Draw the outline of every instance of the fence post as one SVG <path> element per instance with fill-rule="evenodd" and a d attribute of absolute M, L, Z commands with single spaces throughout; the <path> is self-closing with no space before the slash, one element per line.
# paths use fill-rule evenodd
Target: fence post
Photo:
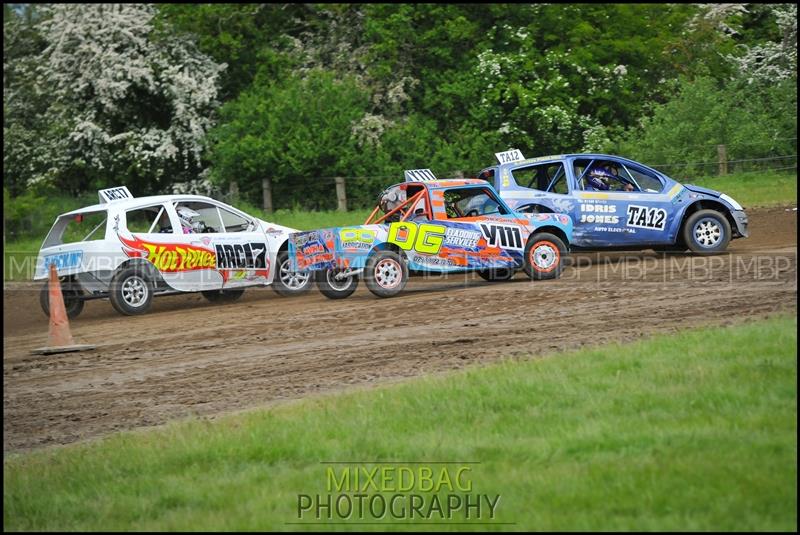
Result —
<path fill-rule="evenodd" d="M 232 204 L 238 202 L 239 196 L 239 191 L 238 184 L 235 180 L 230 182 L 229 194 L 229 198 Z"/>
<path fill-rule="evenodd" d="M 337 201 L 338 205 L 337 210 L 347 212 L 347 203 L 345 181 L 345 177 L 335 177 L 336 189 Z"/>
<path fill-rule="evenodd" d="M 273 213 L 273 207 L 271 187 L 271 180 L 268 178 L 262 178 L 263 204 L 263 208 L 266 213 Z"/>
<path fill-rule="evenodd" d="M 717 145 L 719 171 L 718 175 L 723 176 L 728 174 L 728 166 L 726 145 L 722 144 Z"/>

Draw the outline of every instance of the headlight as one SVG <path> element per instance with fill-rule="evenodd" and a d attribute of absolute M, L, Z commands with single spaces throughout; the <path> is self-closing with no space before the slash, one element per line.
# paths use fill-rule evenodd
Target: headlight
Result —
<path fill-rule="evenodd" d="M 730 204 L 735 208 L 733 209 L 740 211 L 744 208 L 731 197 L 725 194 L 723 194 L 719 197 L 724 200 Z"/>

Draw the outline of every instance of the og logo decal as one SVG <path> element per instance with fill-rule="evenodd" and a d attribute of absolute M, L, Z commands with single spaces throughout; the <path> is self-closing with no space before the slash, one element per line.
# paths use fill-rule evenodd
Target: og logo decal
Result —
<path fill-rule="evenodd" d="M 446 230 L 445 226 L 432 224 L 417 224 L 410 222 L 397 222 L 390 225 L 387 241 L 396 245 L 405 250 L 414 250 L 420 253 L 427 254 L 437 254 L 441 248 Z"/>

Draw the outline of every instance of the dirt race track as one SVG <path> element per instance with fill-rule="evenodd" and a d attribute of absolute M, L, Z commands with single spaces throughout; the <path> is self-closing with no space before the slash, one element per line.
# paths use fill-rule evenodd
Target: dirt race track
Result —
<path fill-rule="evenodd" d="M 157 298 L 151 312 L 141 317 L 123 317 L 114 312 L 108 301 L 91 301 L 70 327 L 77 342 L 97 345 L 95 351 L 47 356 L 32 356 L 29 350 L 47 344 L 48 321 L 38 306 L 38 284 L 5 284 L 4 294 L 4 453 L 101 436 L 119 430 L 150 426 L 188 415 L 208 416 L 357 385 L 367 385 L 516 356 L 537 356 L 588 344 L 632 340 L 645 335 L 704 325 L 722 325 L 780 312 L 796 313 L 797 212 L 783 208 L 751 211 L 751 238 L 732 242 L 728 254 L 710 257 L 679 255 L 661 256 L 649 251 L 630 253 L 576 254 L 561 280 L 531 283 L 521 272 L 511 283 L 488 283 L 473 275 L 431 279 L 413 278 L 404 293 L 390 300 L 375 298 L 362 284 L 351 298 L 332 302 L 314 290 L 299 298 L 281 298 L 269 288 L 249 289 L 237 304 L 210 305 L 198 293 Z"/>

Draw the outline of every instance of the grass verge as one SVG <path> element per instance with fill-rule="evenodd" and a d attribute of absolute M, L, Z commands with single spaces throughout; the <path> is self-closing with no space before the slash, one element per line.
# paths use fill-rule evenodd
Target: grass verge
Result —
<path fill-rule="evenodd" d="M 760 172 L 745 172 L 733 174 L 727 176 L 707 177 L 694 180 L 688 180 L 683 183 L 689 183 L 723 192 L 735 199 L 746 209 L 758 206 L 765 206 L 791 204 L 797 204 L 797 174 L 787 174 L 771 171 L 762 171 Z"/>
<path fill-rule="evenodd" d="M 99 441 L 5 457 L 4 466 L 4 529 L 9 530 L 271 530 L 304 529 L 431 529 L 435 525 L 324 525 L 291 523 L 318 521 L 311 512 L 298 517 L 299 494 L 328 496 L 326 468 L 391 467 L 390 461 L 448 461 L 454 465 L 427 464 L 436 473 L 443 467 L 468 467 L 472 494 L 501 495 L 493 518 L 473 527 L 446 523 L 444 529 L 493 529 L 492 523 L 514 530 L 797 530 L 797 405 L 796 316 L 775 318 L 722 329 L 702 329 L 648 339 L 632 344 L 603 346 L 531 361 L 514 361 L 377 388 L 313 398 L 214 420 L 183 420 L 158 429 L 117 434 Z M 325 465 L 321 461 L 374 462 L 378 464 Z M 433 494 L 415 487 L 414 492 L 430 503 Z M 451 521 L 467 521 L 457 510 Z"/>

